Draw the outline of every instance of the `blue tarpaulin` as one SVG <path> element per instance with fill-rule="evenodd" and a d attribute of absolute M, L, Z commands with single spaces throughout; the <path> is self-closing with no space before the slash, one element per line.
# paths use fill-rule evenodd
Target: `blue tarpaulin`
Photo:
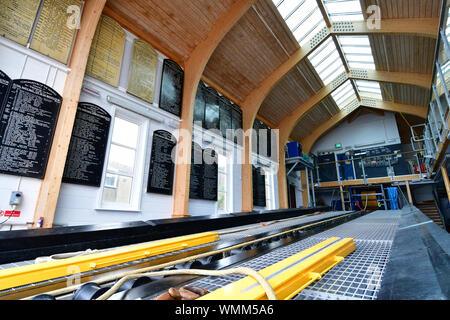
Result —
<path fill-rule="evenodd" d="M 396 188 L 387 188 L 390 201 L 391 205 L 391 210 L 397 210 L 398 208 L 398 189 Z"/>

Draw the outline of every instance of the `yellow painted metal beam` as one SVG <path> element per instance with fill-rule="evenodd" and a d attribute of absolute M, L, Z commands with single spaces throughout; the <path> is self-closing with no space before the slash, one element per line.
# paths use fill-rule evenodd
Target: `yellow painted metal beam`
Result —
<path fill-rule="evenodd" d="M 0 273 L 0 290 L 16 287 L 47 280 L 73 275 L 75 269 L 77 274 L 127 262 L 146 258 L 197 246 L 219 240 L 219 235 L 215 232 L 207 232 L 193 235 L 179 237 L 120 248 L 98 253 L 42 263 L 1 270 Z"/>
<path fill-rule="evenodd" d="M 264 269 L 259 272 L 269 283 L 276 293 L 278 300 L 288 300 L 294 297 L 302 290 L 315 281 L 321 278 L 323 274 L 344 260 L 346 256 L 353 252 L 356 248 L 355 244 L 352 238 L 343 238 L 333 237 Z M 247 277 L 242 279 L 221 288 L 202 297 L 196 300 L 263 300 L 268 299 L 264 290 L 252 277 Z"/>

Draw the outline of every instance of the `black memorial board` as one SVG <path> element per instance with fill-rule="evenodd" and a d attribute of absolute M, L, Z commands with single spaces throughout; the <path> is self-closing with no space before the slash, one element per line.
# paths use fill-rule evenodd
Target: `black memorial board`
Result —
<path fill-rule="evenodd" d="M 201 127 L 205 127 L 205 91 L 206 87 L 202 81 L 200 81 L 197 91 L 195 100 L 194 109 L 194 114 L 193 118 L 194 123 L 198 121 L 201 125 Z"/>
<path fill-rule="evenodd" d="M 265 180 L 265 176 L 262 171 L 264 169 L 260 168 L 256 168 L 254 165 L 252 168 L 253 172 L 252 174 L 253 188 L 253 205 L 255 206 L 262 207 L 266 207 L 266 199 Z"/>
<path fill-rule="evenodd" d="M 56 91 L 42 83 L 30 80 L 14 80 L 10 88 L 9 93 L 3 106 L 1 111 L 0 128 L 0 173 L 37 178 L 42 178 L 44 177 L 53 138 L 62 101 L 62 97 Z"/>
<path fill-rule="evenodd" d="M 190 199 L 203 199 L 203 191 L 204 187 L 203 186 L 204 173 L 203 150 L 198 144 L 194 143 L 192 145 L 191 162 L 190 185 Z"/>
<path fill-rule="evenodd" d="M 175 166 L 172 160 L 172 153 L 176 145 L 176 141 L 172 134 L 163 130 L 159 130 L 154 132 L 153 136 L 150 165 L 149 176 L 147 187 L 147 192 L 172 195 L 173 191 L 173 186 L 174 170 Z"/>
<path fill-rule="evenodd" d="M 12 81 L 5 73 L 0 70 L 0 120 L 2 113 L 4 104 L 6 101 L 10 87 L 11 87 Z"/>
<path fill-rule="evenodd" d="M 164 110 L 180 117 L 181 113 L 182 95 L 183 89 L 184 73 L 182 68 L 177 64 L 173 61 L 169 59 L 165 59 L 163 64 L 162 81 L 160 93 L 160 98 L 159 107 Z"/>
<path fill-rule="evenodd" d="M 222 135 L 225 139 L 227 136 L 227 130 L 232 129 L 232 107 L 231 103 L 228 99 L 224 97 L 220 97 L 219 99 L 220 117 L 220 130 L 222 134 Z"/>
<path fill-rule="evenodd" d="M 231 129 L 234 131 L 242 129 L 243 125 L 242 120 L 242 112 L 240 108 L 236 105 L 233 104 L 232 107 L 232 123 Z M 237 144 L 242 144 L 243 136 L 239 141 L 237 133 L 235 133 L 234 141 L 233 142 Z"/>
<path fill-rule="evenodd" d="M 205 149 L 203 152 L 204 165 L 203 194 L 203 199 L 206 200 L 217 201 L 218 195 L 217 197 L 218 183 L 218 156 L 216 152 L 212 149 Z"/>
<path fill-rule="evenodd" d="M 220 121 L 219 116 L 220 118 L 219 103 L 219 96 L 217 92 L 211 87 L 207 87 L 205 91 L 205 129 L 215 129 L 220 130 Z"/>
<path fill-rule="evenodd" d="M 107 144 L 111 121 L 111 116 L 102 108 L 94 104 L 84 102 L 80 102 L 78 106 L 67 157 L 62 182 L 98 187 L 101 185 Z"/>
<path fill-rule="evenodd" d="M 233 104 L 232 107 L 232 129 L 235 130 L 242 129 L 243 126 L 242 121 L 242 111 L 238 106 Z"/>

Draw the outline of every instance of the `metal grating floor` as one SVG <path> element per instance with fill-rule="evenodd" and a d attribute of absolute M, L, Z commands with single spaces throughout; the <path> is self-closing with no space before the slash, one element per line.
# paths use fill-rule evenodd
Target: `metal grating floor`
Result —
<path fill-rule="evenodd" d="M 245 267 L 250 267 L 256 270 L 260 270 L 331 237 L 351 237 L 355 239 L 357 249 L 342 262 L 328 272 L 319 280 L 310 285 L 296 296 L 294 300 L 318 299 L 322 300 L 357 299 L 371 300 L 376 299 L 379 291 L 383 274 L 389 258 L 391 248 L 400 219 L 402 211 L 377 211 L 368 215 L 351 221 L 285 247 L 272 251 L 267 254 L 239 265 Z M 203 287 L 211 292 L 243 277 L 236 275 L 219 277 L 206 277 L 192 283 L 192 285 Z"/>

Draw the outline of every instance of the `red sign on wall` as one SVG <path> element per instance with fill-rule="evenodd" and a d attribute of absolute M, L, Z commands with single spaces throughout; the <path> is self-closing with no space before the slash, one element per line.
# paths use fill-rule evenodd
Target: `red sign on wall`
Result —
<path fill-rule="evenodd" d="M 21 211 L 1 211 L 0 209 L 0 216 L 9 217 L 17 218 L 20 217 Z"/>

